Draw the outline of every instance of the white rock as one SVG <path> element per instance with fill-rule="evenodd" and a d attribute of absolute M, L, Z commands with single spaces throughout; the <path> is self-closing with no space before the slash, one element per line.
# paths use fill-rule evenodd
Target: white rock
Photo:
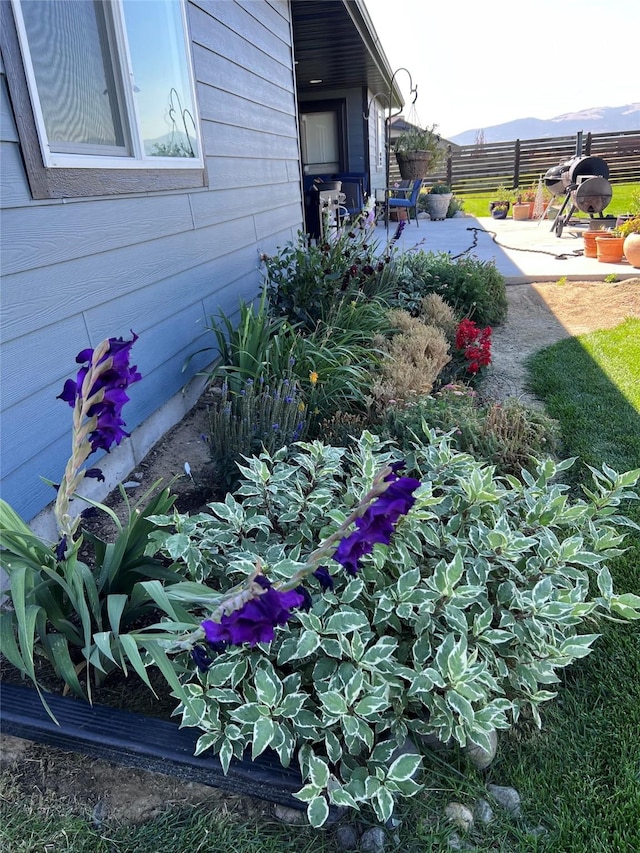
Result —
<path fill-rule="evenodd" d="M 445 815 L 450 822 L 455 824 L 460 829 L 466 832 L 470 830 L 473 826 L 473 814 L 467 807 L 460 803 L 456 802 L 450 802 L 445 809 Z"/>
<path fill-rule="evenodd" d="M 366 830 L 362 835 L 360 839 L 360 850 L 364 853 L 384 853 L 385 850 L 386 834 L 383 828 L 377 827 L 373 827 Z"/>
<path fill-rule="evenodd" d="M 306 812 L 276 804 L 274 810 L 274 814 L 276 818 L 284 823 L 291 825 L 308 825 L 308 822 Z"/>
<path fill-rule="evenodd" d="M 515 817 L 519 816 L 521 811 L 521 799 L 517 790 L 511 787 L 488 784 L 487 789 L 496 802 L 510 814 Z"/>
<path fill-rule="evenodd" d="M 481 770 L 485 769 L 491 764 L 495 757 L 498 743 L 497 732 L 494 730 L 488 735 L 491 742 L 491 749 L 488 751 L 478 745 L 471 743 L 464 750 L 470 761 L 477 769 Z"/>
<path fill-rule="evenodd" d="M 494 813 L 489 803 L 483 799 L 479 799 L 476 803 L 474 813 L 475 818 L 481 823 L 486 825 L 490 823 L 494 820 Z"/>

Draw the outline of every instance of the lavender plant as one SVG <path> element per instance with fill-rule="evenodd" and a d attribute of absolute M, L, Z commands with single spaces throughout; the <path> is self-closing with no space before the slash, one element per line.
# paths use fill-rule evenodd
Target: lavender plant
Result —
<path fill-rule="evenodd" d="M 168 648 L 197 648 L 192 679 L 183 684 L 182 724 L 202 729 L 197 752 L 213 748 L 225 769 L 249 747 L 255 757 L 268 747 L 276 751 L 285 766 L 296 759 L 306 782 L 296 796 L 308 804 L 308 820 L 317 827 L 326 820 L 329 804 L 372 809 L 381 821 L 389 818 L 396 798 L 415 795 L 424 735 L 487 748 L 492 731 L 511 727 L 523 714 L 541 724 L 540 705 L 552 699 L 558 671 L 591 652 L 598 618 L 640 619 L 640 595 L 615 593 L 606 560 L 621 552 L 624 537 L 619 528 L 632 523 L 619 513 L 620 501 L 632 499 L 640 471 L 618 474 L 604 466 L 583 500 L 570 501 L 557 476 L 573 463 L 540 462 L 534 473 L 522 472 L 522 480 L 496 478 L 492 468 L 452 449 L 448 440 L 432 432 L 409 452 L 410 471 L 423 482 L 402 483 L 397 494 L 396 450 L 365 431 L 353 452 L 315 442 L 253 459 L 242 469 L 244 478 L 236 494 L 210 506 L 210 514 L 153 518 L 165 531 L 154 534 L 149 550 L 159 547 L 173 559 L 184 560 L 187 575 L 207 580 L 207 587 L 190 580 L 165 590 L 170 601 L 190 601 L 211 614 L 215 588 L 227 602 L 186 636 L 166 622 Z M 409 737 L 414 747 L 408 756 L 394 758 Z M 376 490 L 390 481 L 387 493 L 376 499 Z M 346 535 L 355 520 L 356 536 Z"/>
<path fill-rule="evenodd" d="M 248 377 L 235 393 L 226 381 L 214 389 L 209 416 L 209 433 L 208 440 L 210 455 L 218 481 L 228 487 L 234 485 L 238 478 L 238 464 L 244 456 L 251 456 L 265 449 L 271 453 L 283 446 L 305 437 L 307 429 L 307 407 L 297 381 L 291 377 L 277 380 L 272 384 L 261 375 L 257 380 Z"/>

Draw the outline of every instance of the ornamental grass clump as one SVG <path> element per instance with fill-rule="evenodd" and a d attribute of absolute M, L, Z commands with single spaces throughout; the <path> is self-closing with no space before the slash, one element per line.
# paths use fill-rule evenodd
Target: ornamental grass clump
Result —
<path fill-rule="evenodd" d="M 309 822 L 318 827 L 327 819 L 330 804 L 372 810 L 381 822 L 390 819 L 396 800 L 419 792 L 420 754 L 429 755 L 423 736 L 489 748 L 491 734 L 526 717 L 541 725 L 540 707 L 553 698 L 560 671 L 592 650 L 600 617 L 640 619 L 640 595 L 616 595 L 606 561 L 624 550 L 620 502 L 633 499 L 640 470 L 619 474 L 604 466 L 582 500 L 572 500 L 557 479 L 573 462 L 540 461 L 533 474 L 523 471 L 522 479 L 497 477 L 493 468 L 451 448 L 449 440 L 432 432 L 407 452 L 407 476 L 400 476 L 398 450 L 365 431 L 351 451 L 314 442 L 247 461 L 239 490 L 194 519 L 178 515 L 155 519 L 167 529 L 151 543 L 208 581 L 207 587 L 166 588 L 171 601 L 184 601 L 187 589 L 206 613 L 206 596 L 223 595 L 201 626 L 180 637 L 185 627 L 165 622 L 172 651 L 185 650 L 176 665 L 192 669 L 182 688 L 182 725 L 199 727 L 198 753 L 212 748 L 227 771 L 232 758 L 273 748 L 285 766 L 296 760 L 305 783 L 296 796 L 307 804 Z M 273 590 L 281 593 L 253 617 L 254 602 Z M 409 754 L 395 759 L 397 748 L 408 746 Z M 188 654 L 195 644 L 199 649 L 194 662 Z"/>
<path fill-rule="evenodd" d="M 391 407 L 386 411 L 379 431 L 382 436 L 393 439 L 403 451 L 408 452 L 414 444 L 426 441 L 432 430 L 447 434 L 454 448 L 468 453 L 495 466 L 497 474 L 520 476 L 522 469 L 533 470 L 540 460 L 557 453 L 559 445 L 558 423 L 539 410 L 528 406 L 513 398 L 501 402 L 481 400 L 471 386 L 459 383 L 446 385 L 432 395 L 422 396 L 404 407 Z"/>

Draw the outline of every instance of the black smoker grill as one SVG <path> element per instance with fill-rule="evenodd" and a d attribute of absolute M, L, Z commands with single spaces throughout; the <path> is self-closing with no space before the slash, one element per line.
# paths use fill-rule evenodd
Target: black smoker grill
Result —
<path fill-rule="evenodd" d="M 567 194 L 563 203 L 550 229 L 560 238 L 564 227 L 576 210 L 587 213 L 593 218 L 596 214 L 603 218 L 603 212 L 612 199 L 612 189 L 608 180 L 609 170 L 607 163 L 601 158 L 593 156 L 577 156 L 571 160 L 549 169 L 544 177 L 544 183 L 553 195 Z"/>

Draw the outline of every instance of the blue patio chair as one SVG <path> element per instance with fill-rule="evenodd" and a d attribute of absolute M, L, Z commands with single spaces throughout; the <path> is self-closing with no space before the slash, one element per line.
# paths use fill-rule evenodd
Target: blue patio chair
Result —
<path fill-rule="evenodd" d="M 419 227 L 418 210 L 417 206 L 420 190 L 422 186 L 422 179 L 414 180 L 410 195 L 389 197 L 388 202 L 390 212 L 395 209 L 402 208 L 406 208 L 410 222 L 411 216 L 410 212 L 413 207 L 415 211 L 416 226 Z M 395 193 L 404 191 L 396 188 L 392 191 Z M 405 191 L 408 193 L 408 189 Z"/>

